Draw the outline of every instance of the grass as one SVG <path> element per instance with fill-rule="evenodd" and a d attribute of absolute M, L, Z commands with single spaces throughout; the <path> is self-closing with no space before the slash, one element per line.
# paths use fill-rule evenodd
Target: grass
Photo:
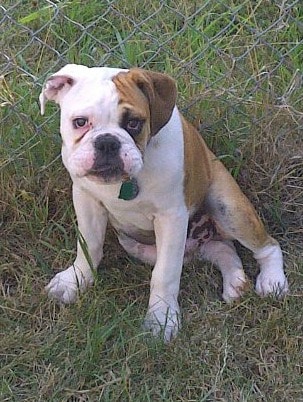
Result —
<path fill-rule="evenodd" d="M 65 0 L 51 4 L 46 2 L 5 0 L 6 16 L 2 21 L 3 33 L 0 45 L 3 55 L 0 70 L 0 231 L 1 316 L 0 397 L 1 401 L 52 401 L 56 402 L 109 401 L 303 401 L 302 332 L 302 215 L 303 195 L 302 86 L 303 12 L 301 2 L 285 3 L 254 1 L 157 2 L 97 1 Z M 252 290 L 237 304 L 227 305 L 220 300 L 221 280 L 219 273 L 209 265 L 196 262 L 184 268 L 180 298 L 183 314 L 183 327 L 177 339 L 167 346 L 149 337 L 141 327 L 148 299 L 150 268 L 132 261 L 120 248 L 112 232 L 108 233 L 104 259 L 95 286 L 70 307 L 57 306 L 46 298 L 43 289 L 53 274 L 71 263 L 75 256 L 76 225 L 71 200 L 70 180 L 61 163 L 58 113 L 55 106 L 48 104 L 46 116 L 40 117 L 37 99 L 45 77 L 68 61 L 90 65 L 141 66 L 169 73 L 178 80 L 179 104 L 186 115 L 201 131 L 207 141 L 235 176 L 283 248 L 287 273 L 292 290 L 285 300 L 259 299 Z M 240 253 L 251 281 L 255 280 L 257 271 L 251 256 L 240 247 Z"/>

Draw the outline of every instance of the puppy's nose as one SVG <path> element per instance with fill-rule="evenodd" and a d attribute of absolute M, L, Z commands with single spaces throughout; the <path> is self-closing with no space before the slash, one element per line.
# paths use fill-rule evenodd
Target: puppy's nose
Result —
<path fill-rule="evenodd" d="M 121 148 L 121 144 L 119 140 L 115 137 L 110 134 L 105 134 L 98 136 L 95 140 L 95 141 L 94 145 L 97 150 L 102 152 L 104 154 L 110 156 L 116 156 Z"/>

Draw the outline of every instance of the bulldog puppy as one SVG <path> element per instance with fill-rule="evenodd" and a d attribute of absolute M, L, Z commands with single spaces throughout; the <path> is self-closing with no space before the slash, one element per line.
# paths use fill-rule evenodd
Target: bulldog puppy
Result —
<path fill-rule="evenodd" d="M 200 134 L 180 113 L 176 105 L 176 88 L 174 80 L 167 75 L 135 68 L 129 70 L 101 67 L 88 68 L 82 65 L 68 64 L 48 79 L 40 96 L 41 110 L 43 115 L 46 101 L 51 100 L 59 104 L 61 109 L 62 159 L 73 181 L 73 200 L 81 237 L 78 241 L 76 258 L 72 266 L 57 274 L 46 287 L 49 296 L 63 303 L 72 303 L 94 280 L 94 271 L 102 260 L 104 239 L 108 220 L 114 228 L 120 243 L 129 254 L 154 266 L 151 278 L 149 303 L 144 325 L 155 335 L 161 335 L 167 342 L 175 336 L 180 326 L 180 311 L 177 299 L 183 262 L 193 256 L 210 261 L 220 269 L 223 277 L 223 300 L 230 302 L 241 296 L 247 285 L 247 281 L 240 258 L 237 254 L 232 241 L 237 240 L 252 252 L 260 267 L 260 272 L 256 281 L 256 292 L 261 296 L 272 294 L 284 295 L 289 288 L 284 274 L 281 248 L 275 239 L 269 236 L 254 209 L 224 166 L 207 147 Z"/>

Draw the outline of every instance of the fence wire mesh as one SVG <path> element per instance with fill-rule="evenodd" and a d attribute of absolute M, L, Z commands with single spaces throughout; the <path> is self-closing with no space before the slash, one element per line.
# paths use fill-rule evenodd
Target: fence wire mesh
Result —
<path fill-rule="evenodd" d="M 210 94 L 231 103 L 247 102 L 256 99 L 259 92 L 267 94 L 273 104 L 287 107 L 300 117 L 302 102 L 303 16 L 301 1 L 250 1 L 232 2 L 208 0 L 203 2 L 187 1 L 145 1 L 130 6 L 129 2 L 119 1 L 30 1 L 8 2 L 1 6 L 1 58 L 0 73 L 2 78 L 1 91 L 1 107 L 6 109 L 3 118 L 5 124 L 12 114 L 22 114 L 23 105 L 39 88 L 46 76 L 68 62 L 77 62 L 89 65 L 108 65 L 128 67 L 136 65 L 170 73 L 177 79 L 181 77 L 184 84 L 188 81 L 192 87 L 188 94 L 181 92 L 187 100 L 182 104 L 188 108 Z M 30 116 L 22 116 L 28 119 L 37 128 Z"/>
<path fill-rule="evenodd" d="M 274 134 L 273 144 L 282 139 L 293 137 L 289 144 L 292 169 L 296 169 L 297 177 L 302 177 L 302 116 L 303 8 L 301 0 L 220 1 L 208 0 L 202 2 L 189 0 L 129 2 L 125 0 L 109 1 L 102 0 L 82 1 L 78 0 L 42 1 L 4 1 L 0 7 L 0 47 L 1 57 L 0 72 L 1 140 L 0 169 L 18 162 L 23 169 L 25 162 L 19 163 L 25 157 L 32 160 L 35 148 L 40 147 L 45 138 L 41 133 L 53 132 L 58 125 L 55 109 L 45 119 L 40 117 L 37 99 L 45 78 L 65 64 L 73 62 L 87 65 L 128 67 L 137 66 L 169 73 L 177 80 L 179 93 L 178 103 L 190 119 L 209 136 L 215 148 L 217 139 L 213 136 L 214 132 L 227 136 L 228 147 L 233 144 L 232 156 L 245 143 L 253 127 L 259 126 L 261 132 L 270 129 Z M 44 168 L 52 161 L 42 160 Z M 296 205 L 301 205 L 301 198 L 296 201 Z"/>

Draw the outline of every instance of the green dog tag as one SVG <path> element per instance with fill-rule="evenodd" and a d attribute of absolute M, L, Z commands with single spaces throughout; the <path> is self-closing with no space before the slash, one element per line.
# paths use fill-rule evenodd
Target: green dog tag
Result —
<path fill-rule="evenodd" d="M 119 194 L 118 198 L 120 199 L 127 200 L 131 200 L 135 198 L 138 195 L 139 189 L 137 182 L 135 178 L 133 178 L 129 180 L 122 183 Z"/>

